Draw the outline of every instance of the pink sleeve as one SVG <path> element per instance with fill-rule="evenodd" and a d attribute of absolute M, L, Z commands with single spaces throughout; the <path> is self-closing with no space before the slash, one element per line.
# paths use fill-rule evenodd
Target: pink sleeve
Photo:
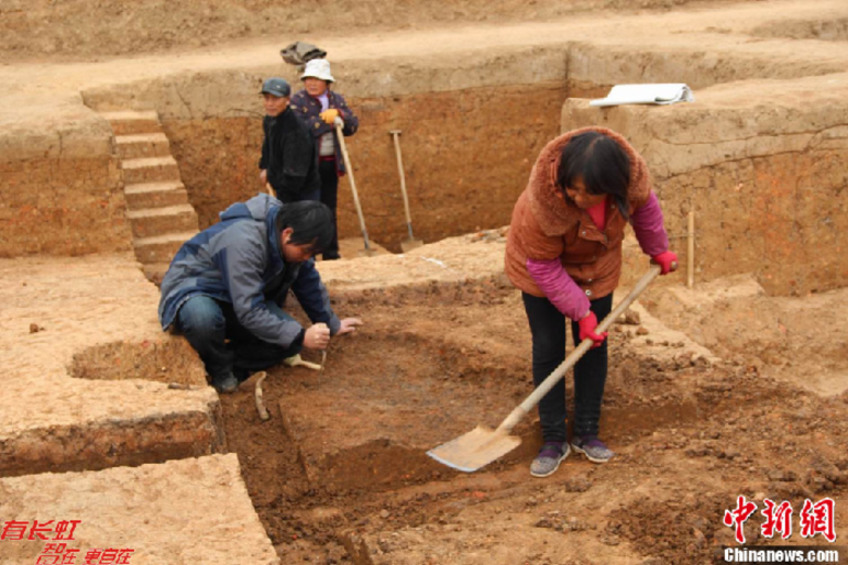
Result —
<path fill-rule="evenodd" d="M 583 291 L 566 272 L 559 259 L 545 260 L 536 260 L 527 258 L 526 267 L 532 279 L 553 305 L 563 314 L 573 320 L 578 320 L 586 314 L 590 308 L 589 300 Z"/>
<path fill-rule="evenodd" d="M 662 211 L 655 193 L 651 192 L 650 197 L 644 205 L 634 211 L 631 217 L 630 222 L 633 227 L 637 240 L 644 253 L 653 257 L 669 249 L 669 243 L 667 234 L 665 230 Z"/>

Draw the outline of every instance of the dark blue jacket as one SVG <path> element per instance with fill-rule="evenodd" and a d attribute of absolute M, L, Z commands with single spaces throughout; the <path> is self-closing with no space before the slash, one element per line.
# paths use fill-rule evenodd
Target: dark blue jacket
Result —
<path fill-rule="evenodd" d="M 221 214 L 219 222 L 200 232 L 182 246 L 175 256 L 162 282 L 159 318 L 164 331 L 172 324 L 181 305 L 193 296 L 203 295 L 232 305 L 239 322 L 254 335 L 264 341 L 288 347 L 302 335 L 303 327 L 296 321 L 280 319 L 267 308 L 267 300 L 281 305 L 289 289 L 293 291 L 305 312 L 314 323 L 325 322 L 333 335 L 340 329 L 340 320 L 332 310 L 327 291 L 312 260 L 291 264 L 284 261 L 276 219 L 284 203 L 266 194 L 260 194 L 245 202 L 235 203 Z"/>
<path fill-rule="evenodd" d="M 317 149 L 317 145 L 321 136 L 326 133 L 333 131 L 337 172 L 341 177 L 345 172 L 345 167 L 334 126 L 323 121 L 320 116 L 322 109 L 321 101 L 311 96 L 304 89 L 292 95 L 290 107 L 307 126 L 312 136 Z M 328 89 L 329 109 L 338 109 L 344 124 L 342 132 L 345 137 L 355 134 L 358 129 L 359 122 L 357 117 L 347 105 L 343 96 Z"/>

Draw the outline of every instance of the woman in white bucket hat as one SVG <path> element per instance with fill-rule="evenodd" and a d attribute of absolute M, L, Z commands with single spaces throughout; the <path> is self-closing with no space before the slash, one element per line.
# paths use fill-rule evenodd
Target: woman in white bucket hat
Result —
<path fill-rule="evenodd" d="M 358 128 L 358 119 L 347 105 L 343 96 L 330 90 L 330 86 L 335 80 L 331 72 L 330 63 L 324 58 L 308 60 L 301 77 L 305 87 L 291 97 L 291 107 L 308 126 L 315 141 L 319 156 L 319 173 L 321 185 L 320 200 L 332 210 L 336 234 L 332 243 L 322 254 L 324 260 L 339 259 L 337 227 L 337 204 L 338 178 L 345 173 L 344 163 L 334 127 L 336 117 L 341 118 L 344 124 L 342 130 L 344 136 L 354 135 Z"/>

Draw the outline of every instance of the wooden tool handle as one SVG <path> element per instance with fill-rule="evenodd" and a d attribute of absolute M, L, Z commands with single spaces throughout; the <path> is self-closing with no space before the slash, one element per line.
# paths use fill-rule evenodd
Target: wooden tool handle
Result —
<path fill-rule="evenodd" d="M 400 184 L 402 195 L 407 225 L 410 226 L 410 230 L 411 232 L 411 216 L 408 199 L 408 195 L 405 182 L 405 176 L 402 159 L 400 144 L 399 140 L 400 132 L 394 129 L 391 133 L 393 139 L 397 162 L 400 180 Z M 410 239 L 413 236 L 410 232 Z"/>
<path fill-rule="evenodd" d="M 343 131 L 343 121 L 337 118 L 334 124 L 343 159 L 348 176 L 349 182 L 352 192 L 354 204 L 356 209 L 364 242 L 364 246 L 366 250 L 370 249 L 368 237 L 363 215 L 358 196 L 355 184 L 353 169 L 351 165 L 344 138 Z"/>
<path fill-rule="evenodd" d="M 528 411 L 536 405 L 580 358 L 592 347 L 593 341 L 590 337 L 582 341 L 550 375 L 517 407 L 513 411 L 500 425 L 496 430 L 508 433 Z M 659 265 L 652 264 L 649 270 L 636 284 L 629 294 L 598 325 L 595 331 L 599 334 L 607 330 L 612 324 L 636 299 L 660 273 Z"/>

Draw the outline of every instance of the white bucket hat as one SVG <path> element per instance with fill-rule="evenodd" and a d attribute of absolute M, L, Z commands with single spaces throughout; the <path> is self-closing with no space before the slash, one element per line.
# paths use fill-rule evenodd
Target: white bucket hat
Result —
<path fill-rule="evenodd" d="M 329 60 L 317 58 L 316 59 L 312 59 L 307 62 L 303 73 L 300 78 L 303 79 L 311 77 L 316 78 L 330 82 L 334 82 L 334 79 L 331 73 Z"/>

